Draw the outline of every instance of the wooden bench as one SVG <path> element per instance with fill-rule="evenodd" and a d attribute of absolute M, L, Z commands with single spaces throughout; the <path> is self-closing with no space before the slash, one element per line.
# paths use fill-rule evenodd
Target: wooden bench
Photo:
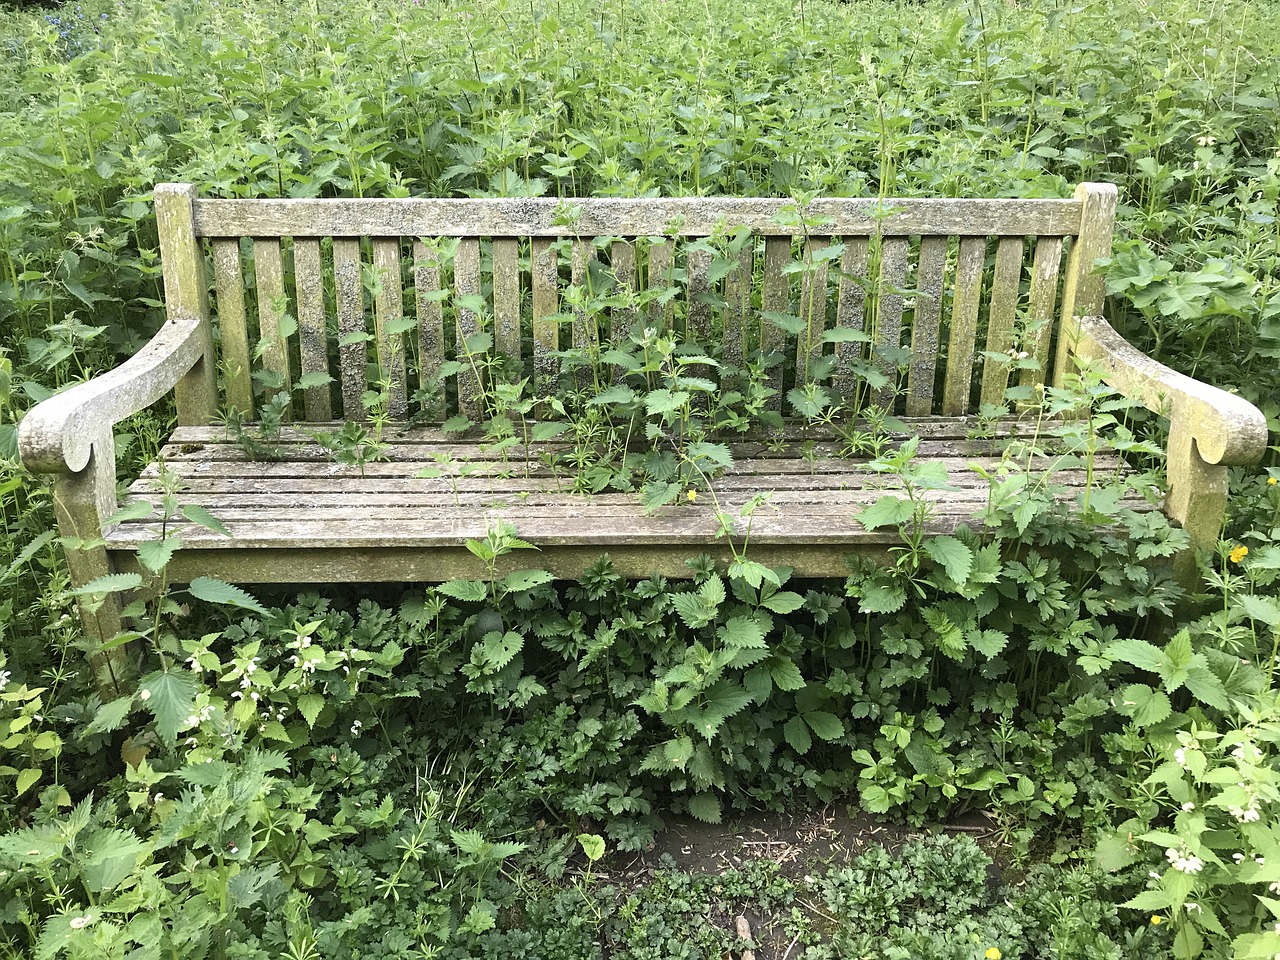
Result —
<path fill-rule="evenodd" d="M 1265 419 L 1245 400 L 1156 364 L 1125 343 L 1102 318 L 1103 281 L 1090 267 L 1110 252 L 1116 193 L 1110 184 L 1084 184 L 1067 200 L 817 200 L 799 214 L 786 201 L 762 199 L 523 199 L 201 200 L 192 186 L 164 184 L 154 190 L 169 321 L 149 344 L 119 368 L 40 403 L 21 423 L 20 450 L 29 470 L 51 475 L 61 532 L 89 542 L 68 556 L 75 584 L 138 567 L 136 549 L 161 535 L 158 515 L 103 526 L 120 509 L 112 427 L 174 390 L 179 425 L 160 457 L 181 484 L 180 501 L 208 509 L 232 535 L 183 521 L 168 573 L 175 582 L 206 574 L 234 582 L 438 581 L 481 572 L 464 543 L 503 519 L 543 551 L 532 563 L 572 578 L 605 552 L 626 576 L 688 575 L 685 558 L 704 551 L 728 557 L 709 491 L 647 514 L 633 491 L 577 495 L 550 456 L 555 443 L 505 454 L 501 471 L 491 445 L 421 421 L 426 414 L 483 416 L 482 370 L 465 363 L 439 391 L 433 381 L 481 327 L 538 397 L 581 382 L 560 373 L 557 349 L 600 351 L 644 328 L 709 345 L 727 368 L 766 353 L 782 359 L 765 374 L 775 393 L 763 406 L 789 415 L 785 393 L 826 353 L 837 361 L 828 391 L 849 407 L 881 404 L 922 437 L 916 456 L 942 460 L 959 489 L 941 495 L 930 528 L 940 533 L 970 519 L 987 497 L 968 462 L 999 460 L 998 448 L 969 440 L 982 404 L 1003 405 L 1011 373 L 1022 386 L 1060 385 L 1079 359 L 1092 362 L 1118 390 L 1170 419 L 1167 511 L 1202 546 L 1216 541 L 1226 503 L 1226 466 L 1260 459 L 1266 442 Z M 883 494 L 886 483 L 858 458 L 835 458 L 832 434 L 818 430 L 782 446 L 756 434 L 734 440 L 735 465 L 711 487 L 731 514 L 757 491 L 775 494 L 752 518 L 750 556 L 767 564 L 787 563 L 803 575 L 842 574 L 846 553 L 887 548 L 897 529 L 865 530 L 853 514 Z M 360 468 L 333 463 L 312 438 L 320 425 L 369 417 L 361 396 L 381 382 L 387 456 Z M 299 383 L 271 461 L 254 461 L 216 423 L 227 408 L 250 420 L 264 409 L 257 373 L 279 384 Z M 110 637 L 119 627 L 118 605 L 84 610 L 90 633 Z M 153 464 L 123 497 L 161 502 L 161 478 Z M 584 290 L 612 295 L 605 310 L 585 309 Z M 668 291 L 637 310 L 633 296 L 647 289 Z M 856 377 L 857 364 L 871 364 L 887 379 Z M 1038 368 L 1019 369 L 1003 357 L 1038 359 Z M 1060 476 L 1069 496 L 1082 474 Z M 445 477 L 418 476 L 443 460 Z M 489 465 L 464 477 L 459 464 Z M 623 383 L 607 364 L 606 386 Z"/>

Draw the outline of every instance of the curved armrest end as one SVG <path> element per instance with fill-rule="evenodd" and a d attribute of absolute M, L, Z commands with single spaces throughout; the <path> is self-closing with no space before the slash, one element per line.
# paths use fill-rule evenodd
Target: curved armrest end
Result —
<path fill-rule="evenodd" d="M 1074 353 L 1084 361 L 1097 364 L 1106 381 L 1153 412 L 1168 416 L 1190 432 L 1201 458 L 1211 464 L 1248 464 L 1258 462 L 1265 454 L 1268 438 L 1266 418 L 1259 409 L 1242 397 L 1184 375 L 1146 356 L 1121 336 L 1101 317 L 1076 317 L 1077 338 Z"/>
<path fill-rule="evenodd" d="M 87 467 L 94 444 L 111 436 L 111 429 L 117 422 L 148 407 L 174 388 L 183 375 L 200 360 L 203 347 L 200 332 L 202 320 L 197 316 L 182 314 L 170 319 L 139 352 L 115 369 L 74 386 L 42 402 L 25 415 L 19 426 L 19 453 L 24 466 L 32 472 L 46 474 L 77 472 Z"/>

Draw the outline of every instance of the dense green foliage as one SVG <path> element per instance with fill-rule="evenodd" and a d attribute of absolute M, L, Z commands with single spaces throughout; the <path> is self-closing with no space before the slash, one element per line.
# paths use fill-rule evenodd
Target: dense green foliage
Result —
<path fill-rule="evenodd" d="M 125 3 L 0 11 L 0 266 L 0 497 L 0 954 L 12 956 L 713 957 L 740 946 L 723 928 L 732 908 L 772 916 L 798 956 L 1139 958 L 1159 955 L 1270 958 L 1280 952 L 1280 711 L 1275 692 L 1280 620 L 1280 470 L 1238 475 L 1230 541 L 1204 563 L 1205 595 L 1186 596 L 1167 566 L 1185 539 L 1155 513 L 1123 511 L 1108 477 L 1071 516 L 1051 504 L 1046 477 L 1026 473 L 1027 447 L 1010 448 L 982 528 L 926 541 L 917 501 L 885 498 L 862 521 L 903 529 L 892 567 L 856 569 L 846 581 L 801 582 L 743 559 L 727 572 L 695 558 L 692 582 L 620 581 L 603 561 L 577 584 L 553 583 L 528 550 L 523 572 L 379 596 L 280 597 L 269 606 L 209 584 L 152 601 L 137 653 L 141 679 L 105 698 L 89 682 L 46 489 L 13 462 L 14 424 L 30 404 L 139 345 L 163 316 L 149 190 L 159 180 L 188 180 L 215 196 L 629 195 L 1065 196 L 1082 179 L 1121 185 L 1121 236 L 1106 272 L 1112 319 L 1155 356 L 1280 412 L 1280 230 L 1280 30 L 1257 4 L 855 3 L 481 3 L 460 11 L 433 2 Z M 918 842 L 794 879 L 763 864 L 716 878 L 661 871 L 644 887 L 598 882 L 602 856 L 644 848 L 666 810 L 712 820 L 803 803 L 841 803 L 917 825 L 984 808 L 1016 866 L 1000 889 L 984 887 L 987 857 L 966 841 Z M 1127 412 L 1093 385 L 1046 403 L 1084 405 L 1086 434 L 1031 439 L 1088 461 L 1102 437 L 1138 454 Z M 163 413 L 137 418 L 119 438 L 124 468 L 146 462 L 164 434 Z M 943 481 L 887 448 L 878 466 L 923 489 Z M 480 557 L 520 550 L 512 532 L 494 530 Z M 159 543 L 148 559 L 160 578 L 172 545 Z"/>

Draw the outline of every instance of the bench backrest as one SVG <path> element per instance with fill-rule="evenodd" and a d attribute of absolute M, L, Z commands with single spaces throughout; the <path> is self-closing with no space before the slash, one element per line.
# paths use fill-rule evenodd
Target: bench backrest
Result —
<path fill-rule="evenodd" d="M 1110 184 L 1084 184 L 1070 200 L 816 200 L 802 211 L 786 200 L 721 198 L 227 200 L 199 199 L 189 185 L 157 185 L 156 198 L 168 307 L 210 314 L 217 328 L 225 402 L 252 418 L 259 405 L 253 371 L 273 371 L 278 381 L 291 385 L 307 374 L 329 374 L 333 383 L 311 386 L 294 403 L 294 420 L 362 419 L 361 395 L 381 379 L 388 387 L 390 413 L 403 419 L 433 401 L 432 414 L 476 413 L 479 386 L 470 363 L 434 401 L 424 396 L 445 361 L 466 355 L 462 344 L 482 327 L 491 333 L 494 349 L 534 377 L 534 391 L 545 391 L 558 374 L 557 349 L 604 349 L 640 325 L 715 346 L 721 360 L 735 366 L 758 351 L 782 355 L 769 373 L 780 410 L 786 388 L 804 383 L 823 352 L 839 359 L 832 383 L 847 402 L 888 404 L 908 416 L 967 414 L 983 403 L 1002 403 L 1010 378 L 1034 386 L 1068 363 L 1057 317 L 1099 313 L 1104 291 L 1091 263 L 1109 254 L 1116 193 Z M 889 375 L 890 385 L 859 388 L 859 361 Z M 1032 370 L 1007 361 L 1023 354 L 1040 361 Z M 863 332 L 852 335 L 823 336 L 834 328 Z"/>

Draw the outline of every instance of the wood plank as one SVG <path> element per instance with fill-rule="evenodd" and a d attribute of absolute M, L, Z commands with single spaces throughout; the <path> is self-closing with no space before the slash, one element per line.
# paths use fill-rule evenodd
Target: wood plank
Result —
<path fill-rule="evenodd" d="M 276 239 L 254 237 L 253 252 L 256 271 L 259 330 L 259 347 L 264 369 L 278 374 L 282 385 L 269 391 L 272 397 L 280 390 L 290 394 L 292 383 L 289 362 L 287 339 L 282 335 L 281 322 L 288 310 L 284 286 L 281 241 Z M 292 399 L 285 407 L 283 419 L 292 419 Z"/>
<path fill-rule="evenodd" d="M 439 372 L 445 359 L 443 317 L 443 305 L 439 294 L 444 290 L 441 279 L 441 256 L 438 246 L 417 239 L 413 246 L 414 266 L 414 282 L 419 341 L 418 378 L 420 388 L 439 380 Z"/>
<path fill-rule="evenodd" d="M 790 275 L 783 270 L 791 261 L 791 239 L 787 237 L 768 237 L 765 242 L 762 289 L 762 311 L 787 314 L 791 311 Z M 769 409 L 782 410 L 783 372 L 786 365 L 787 344 L 785 332 L 772 322 L 762 319 L 760 337 L 761 352 L 766 355 L 773 353 L 781 354 L 782 359 L 769 370 L 765 381 L 768 388 L 777 392 L 766 402 Z"/>
<path fill-rule="evenodd" d="M 673 227 L 678 236 L 710 236 L 727 224 L 729 228 L 746 227 L 763 236 L 801 236 L 815 219 L 829 224 L 831 234 L 849 236 L 976 235 L 1076 235 L 1083 205 L 1078 197 L 1071 200 L 1013 199 L 894 199 L 819 199 L 782 223 L 777 216 L 794 203 L 788 199 L 705 197 L 665 198 L 585 198 L 574 201 L 582 213 L 572 224 L 563 223 L 559 198 L 445 199 L 303 199 L 195 200 L 195 229 L 200 236 L 437 236 L 466 237 L 661 236 Z"/>
<path fill-rule="evenodd" d="M 686 276 L 685 293 L 687 310 L 685 332 L 686 340 L 700 345 L 707 349 L 711 348 L 711 306 L 706 300 L 713 290 L 709 278 L 709 269 L 714 255 L 708 250 L 686 248 Z M 706 375 L 704 369 L 695 375 Z"/>
<path fill-rule="evenodd" d="M 1022 347 L 1036 362 L 1036 366 L 1022 369 L 1018 383 L 1023 386 L 1036 386 L 1045 382 L 1049 363 L 1049 351 L 1056 320 L 1055 308 L 1063 238 L 1043 237 L 1038 239 L 1035 246 L 1028 318 L 1029 327 L 1024 334 Z"/>
<path fill-rule="evenodd" d="M 648 280 L 647 289 L 651 291 L 663 290 L 674 286 L 673 274 L 673 244 L 669 241 L 656 241 L 650 243 L 646 249 L 648 264 Z M 649 302 L 649 315 L 651 324 L 661 333 L 669 334 L 673 332 L 668 321 L 669 308 L 657 300 Z"/>
<path fill-rule="evenodd" d="M 498 238 L 492 241 L 492 263 L 495 349 L 515 363 L 514 373 L 519 371 L 522 354 L 520 319 L 521 285 L 518 240 Z"/>
<path fill-rule="evenodd" d="M 454 263 L 454 276 L 456 315 L 456 356 L 463 368 L 457 377 L 457 391 L 459 412 L 474 421 L 483 416 L 482 404 L 483 374 L 481 367 L 485 359 L 484 354 L 468 352 L 465 341 L 480 331 L 479 317 L 475 310 L 462 304 L 463 298 L 480 296 L 480 240 L 474 237 L 460 239 Z"/>
<path fill-rule="evenodd" d="M 219 403 L 218 367 L 209 302 L 209 285 L 205 270 L 205 252 L 199 240 L 194 220 L 194 202 L 197 196 L 196 188 L 189 184 L 159 183 L 153 191 L 166 313 L 170 321 L 185 324 L 185 317 L 196 317 L 199 322 L 194 334 L 198 341 L 199 359 L 178 378 L 173 389 L 177 422 L 184 424 L 209 423 L 216 417 Z M 103 613 L 97 617 L 88 614 L 84 622 L 110 623 L 115 615 Z M 62 493 L 76 499 L 68 479 L 58 482 Z M 99 564 L 97 560 L 77 560 L 74 564 L 84 570 Z M 99 479 L 107 476 L 107 470 L 99 469 L 92 472 Z"/>
<path fill-rule="evenodd" d="M 250 353 L 244 295 L 244 282 L 239 239 L 218 239 L 213 241 L 213 252 L 217 313 L 221 337 L 221 348 L 227 403 L 237 409 L 247 418 L 252 419 L 254 411 Z"/>
<path fill-rule="evenodd" d="M 541 392 L 554 391 L 558 378 L 558 362 L 554 354 L 559 348 L 556 316 L 559 310 L 558 254 L 550 240 L 534 239 L 531 244 L 532 319 L 535 381 L 535 389 Z"/>
<path fill-rule="evenodd" d="M 956 277 L 950 323 L 950 330 L 944 390 L 943 416 L 955 416 L 968 412 L 982 278 L 985 261 L 985 237 L 961 237 L 959 243 Z"/>
<path fill-rule="evenodd" d="M 897 392 L 899 376 L 898 369 L 899 361 L 891 358 L 888 352 L 898 350 L 902 343 L 903 289 L 907 264 L 908 242 L 906 238 L 889 237 L 883 241 L 880 254 L 880 270 L 877 287 L 876 317 L 874 346 L 879 358 L 877 365 L 880 372 L 890 380 L 888 385 L 870 392 L 871 402 L 885 409 L 892 410 Z"/>
<path fill-rule="evenodd" d="M 333 243 L 334 273 L 339 340 L 339 373 L 342 401 L 342 416 L 348 420 L 358 421 L 368 418 L 361 399 L 367 387 L 367 353 L 365 341 L 359 336 L 366 333 L 360 242 L 356 239 L 334 238 Z"/>
<path fill-rule="evenodd" d="M 614 240 L 610 246 L 609 256 L 612 272 L 618 284 L 619 292 L 625 291 L 629 299 L 638 293 L 636 250 L 634 242 L 625 240 Z M 626 345 L 632 325 L 636 322 L 637 312 L 633 306 L 616 306 L 611 309 L 610 321 L 611 325 L 611 342 L 616 346 Z M 620 379 L 620 369 L 616 379 Z"/>
<path fill-rule="evenodd" d="M 294 238 L 294 263 L 296 300 L 298 309 L 301 373 L 329 375 L 327 351 L 327 338 L 320 240 L 312 238 Z M 320 385 L 304 390 L 304 416 L 309 421 L 329 420 L 332 415 L 329 385 Z"/>
<path fill-rule="evenodd" d="M 799 314 L 805 326 L 797 347 L 796 370 L 796 382 L 799 386 L 810 381 L 810 366 L 822 356 L 826 321 L 828 260 L 818 261 L 814 259 L 816 253 L 829 247 L 833 241 L 831 237 L 811 237 L 805 241 L 804 262 L 808 268 L 802 276 L 801 295 Z"/>
<path fill-rule="evenodd" d="M 1017 237 L 1002 237 L 997 246 L 995 267 L 989 303 L 986 351 L 988 355 L 984 361 L 982 387 L 980 401 L 981 405 L 1004 406 L 1012 359 L 1009 355 L 1014 343 L 1014 331 L 1020 294 L 1024 241 Z M 993 354 L 999 354 L 1002 359 L 994 359 Z"/>
<path fill-rule="evenodd" d="M 403 318 L 404 312 L 403 303 L 400 246 L 398 238 L 375 238 L 372 243 L 375 275 L 374 318 L 380 375 L 389 381 L 387 402 L 390 415 L 397 420 L 407 417 L 407 382 L 404 337 L 402 333 L 390 333 L 387 328 L 392 323 Z"/>
<path fill-rule="evenodd" d="M 1061 315 L 1063 319 L 1052 380 L 1054 386 L 1061 387 L 1067 375 L 1076 372 L 1071 356 L 1075 338 L 1075 317 L 1100 315 L 1105 297 L 1105 279 L 1092 268 L 1095 260 L 1111 255 L 1117 196 L 1117 189 L 1113 184 L 1087 183 L 1077 187 L 1073 198 L 1082 204 L 1080 224 L 1067 234 L 1077 237 L 1071 246 L 1064 282 Z M 1054 235 L 1055 231 L 1027 231 L 1036 234 Z"/>
<path fill-rule="evenodd" d="M 592 297 L 590 265 L 596 258 L 594 245 L 590 240 L 576 239 L 571 244 L 571 282 L 580 292 L 585 301 L 589 301 Z M 595 317 L 589 315 L 583 307 L 576 305 L 573 309 L 572 336 L 572 344 L 574 348 L 585 351 L 593 364 L 599 353 L 599 331 Z"/>
<path fill-rule="evenodd" d="M 914 319 L 911 334 L 911 352 L 906 411 L 909 416 L 927 416 L 932 412 L 937 360 L 943 277 L 947 254 L 947 237 L 923 237 L 921 242 L 917 275 Z"/>
<path fill-rule="evenodd" d="M 836 327 L 862 332 L 865 328 L 866 281 L 869 265 L 869 241 L 864 237 L 846 237 L 841 238 L 846 246 L 841 258 L 839 291 L 836 312 Z M 847 404 L 854 403 L 859 391 L 859 380 L 852 366 L 867 353 L 862 342 L 855 341 L 836 343 L 835 348 L 838 364 L 833 380 L 834 385 Z"/>
<path fill-rule="evenodd" d="M 746 327 L 753 314 L 751 307 L 754 281 L 754 269 L 755 249 L 754 238 L 748 238 L 743 244 L 738 255 L 738 265 L 725 277 L 725 297 L 727 304 L 724 322 L 722 345 L 722 355 L 726 362 L 734 366 L 741 366 L 747 351 L 752 344 Z"/>

